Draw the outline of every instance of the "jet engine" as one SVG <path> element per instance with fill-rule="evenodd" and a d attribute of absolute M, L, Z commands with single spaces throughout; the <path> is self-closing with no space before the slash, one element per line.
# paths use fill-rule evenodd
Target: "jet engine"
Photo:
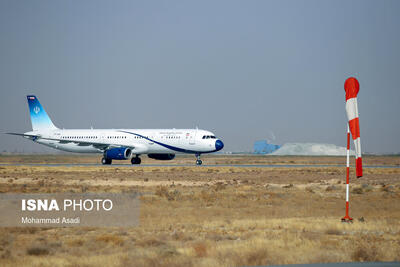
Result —
<path fill-rule="evenodd" d="M 107 159 L 121 160 L 125 160 L 131 157 L 132 152 L 130 148 L 123 147 L 119 147 L 117 148 L 113 148 L 106 150 L 104 154 Z"/>

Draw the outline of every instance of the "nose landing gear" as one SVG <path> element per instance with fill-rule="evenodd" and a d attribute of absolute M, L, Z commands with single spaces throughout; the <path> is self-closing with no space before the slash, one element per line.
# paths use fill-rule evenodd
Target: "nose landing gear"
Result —
<path fill-rule="evenodd" d="M 202 160 L 200 158 L 200 154 L 196 154 L 196 159 L 197 159 L 196 161 L 196 165 L 202 165 Z"/>

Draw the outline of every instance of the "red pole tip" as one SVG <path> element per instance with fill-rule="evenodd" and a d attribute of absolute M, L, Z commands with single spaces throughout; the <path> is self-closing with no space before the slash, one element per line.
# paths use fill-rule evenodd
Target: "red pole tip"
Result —
<path fill-rule="evenodd" d="M 351 98 L 356 98 L 359 91 L 359 83 L 357 79 L 353 77 L 349 77 L 345 82 L 344 87 L 346 94 L 346 101 Z"/>

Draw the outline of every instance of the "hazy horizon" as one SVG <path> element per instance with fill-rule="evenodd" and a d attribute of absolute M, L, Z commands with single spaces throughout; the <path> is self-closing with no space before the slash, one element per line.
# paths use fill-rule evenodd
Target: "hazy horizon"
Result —
<path fill-rule="evenodd" d="M 250 1 L 86 1 L 82 2 L 34 1 L 0 1 L 0 87 L 0 132 L 25 132 L 31 130 L 26 95 L 33 94 L 37 96 L 56 126 L 63 128 L 198 128 L 210 130 L 225 142 L 224 151 L 252 151 L 254 141 L 268 139 L 277 144 L 292 143 L 322 143 L 346 146 L 346 127 L 345 98 L 343 85 L 346 78 L 353 76 L 360 81 L 359 105 L 362 151 L 372 153 L 400 153 L 399 91 L 398 82 L 400 66 L 400 1 Z M 0 134 L 0 151 L 55 152 L 50 149 L 19 137 Z"/>

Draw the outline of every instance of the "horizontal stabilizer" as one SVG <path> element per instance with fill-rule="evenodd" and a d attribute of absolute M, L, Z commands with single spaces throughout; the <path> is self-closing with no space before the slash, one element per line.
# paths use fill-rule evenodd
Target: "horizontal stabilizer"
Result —
<path fill-rule="evenodd" d="M 14 135 L 26 137 L 40 137 L 39 135 L 35 135 L 20 133 L 3 133 L 5 134 Z"/>
<path fill-rule="evenodd" d="M 36 139 L 40 138 L 40 135 L 25 134 L 23 133 L 4 133 L 6 134 L 20 136 L 31 139 L 31 140 L 35 141 Z"/>

